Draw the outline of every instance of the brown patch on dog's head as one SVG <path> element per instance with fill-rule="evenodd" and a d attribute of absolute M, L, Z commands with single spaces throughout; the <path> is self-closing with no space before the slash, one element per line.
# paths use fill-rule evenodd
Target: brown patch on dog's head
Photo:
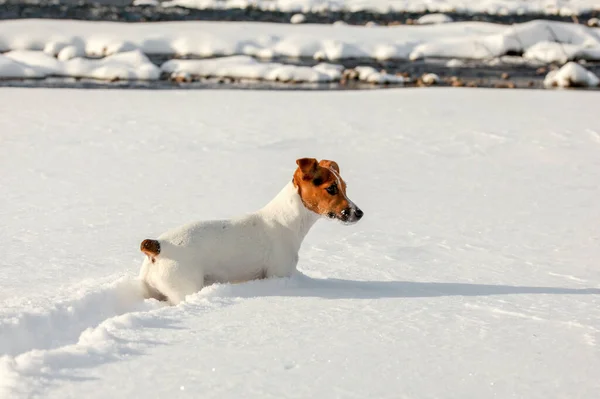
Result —
<path fill-rule="evenodd" d="M 315 158 L 303 158 L 296 161 L 298 167 L 294 174 L 293 182 L 306 208 L 320 215 L 340 220 L 346 223 L 355 223 L 363 216 L 363 212 L 353 203 L 346 197 L 346 184 L 340 175 L 340 169 L 336 162 L 322 159 L 319 163 Z"/>
<path fill-rule="evenodd" d="M 153 264 L 155 261 L 155 257 L 159 255 L 161 250 L 160 244 L 159 241 L 150 239 L 145 239 L 140 245 L 140 249 L 143 253 L 147 255 L 150 260 L 151 260 Z"/>

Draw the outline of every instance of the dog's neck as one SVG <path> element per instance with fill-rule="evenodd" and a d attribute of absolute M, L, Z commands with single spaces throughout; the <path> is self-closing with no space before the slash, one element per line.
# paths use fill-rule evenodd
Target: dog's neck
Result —
<path fill-rule="evenodd" d="M 298 250 L 303 240 L 310 229 L 321 216 L 307 209 L 302 201 L 297 189 L 291 181 L 282 189 L 276 197 L 263 208 L 260 212 L 265 218 L 290 231 L 293 237 Z"/>

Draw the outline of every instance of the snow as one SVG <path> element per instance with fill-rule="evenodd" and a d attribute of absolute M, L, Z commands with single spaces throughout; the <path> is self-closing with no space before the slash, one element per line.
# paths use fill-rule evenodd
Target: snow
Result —
<path fill-rule="evenodd" d="M 340 81 L 342 66 L 322 63 L 312 67 L 288 65 L 277 63 L 260 62 L 250 56 L 233 56 L 203 60 L 170 60 L 162 65 L 162 71 L 177 76 L 183 74 L 198 77 L 217 77 L 289 82 L 325 82 Z"/>
<path fill-rule="evenodd" d="M 300 24 L 305 22 L 306 18 L 303 14 L 294 14 L 290 19 L 290 23 L 295 24 Z"/>
<path fill-rule="evenodd" d="M 417 23 L 422 25 L 431 24 L 436 24 L 449 23 L 454 21 L 451 17 L 441 13 L 434 13 L 432 14 L 427 14 L 417 19 Z"/>
<path fill-rule="evenodd" d="M 436 88 L 349 92 L 151 91 L 14 89 L 0 90 L 0 129 L 3 133 L 0 149 L 0 238 L 4 250 L 0 262 L 0 374 L 0 397 L 88 398 L 177 397 L 187 398 L 376 397 L 540 398 L 559 397 L 595 399 L 600 388 L 597 371 L 600 367 L 600 239 L 597 222 L 600 217 L 600 137 L 597 114 L 600 93 L 564 91 L 509 91 Z M 365 212 L 365 218 L 351 227 L 323 220 L 309 233 L 300 253 L 299 275 L 289 278 L 210 286 L 175 308 L 139 299 L 134 280 L 142 260 L 140 241 L 192 220 L 229 217 L 257 209 L 271 199 L 291 178 L 296 158 L 306 156 L 337 160 L 351 197 Z"/>
<path fill-rule="evenodd" d="M 579 64 L 574 62 L 569 62 L 559 69 L 550 71 L 546 76 L 544 80 L 544 85 L 548 87 L 596 87 L 600 85 L 600 79 L 595 74 Z"/>
<path fill-rule="evenodd" d="M 160 6 L 160 1 L 156 0 L 134 0 L 132 4 L 136 6 Z"/>
<path fill-rule="evenodd" d="M 431 85 L 439 83 L 441 79 L 440 78 L 437 74 L 431 73 L 426 73 L 428 74 L 424 74 L 421 78 L 422 82 L 427 85 Z"/>
<path fill-rule="evenodd" d="M 34 68 L 5 56 L 5 55 L 0 54 L 0 78 L 41 78 L 46 76 L 38 69 Z"/>
<path fill-rule="evenodd" d="M 389 83 L 403 83 L 404 79 L 402 76 L 398 76 L 385 73 L 378 71 L 374 68 L 369 66 L 358 66 L 353 69 L 358 73 L 358 80 L 363 81 L 370 83 L 376 83 L 380 84 Z"/>
<path fill-rule="evenodd" d="M 57 55 L 65 47 L 74 46 L 66 58 L 84 53 L 89 56 L 100 57 L 123 52 L 140 51 L 145 54 L 178 55 L 193 55 L 203 57 L 246 55 L 263 58 L 284 57 L 307 57 L 328 61 L 350 58 L 368 58 L 380 60 L 437 57 L 469 59 L 490 59 L 502 56 L 510 52 L 525 52 L 530 58 L 557 61 L 574 57 L 590 60 L 600 60 L 600 29 L 578 24 L 536 20 L 511 26 L 477 22 L 463 22 L 417 26 L 376 26 L 368 27 L 336 25 L 255 23 L 251 22 L 219 22 L 201 21 L 129 24 L 123 23 L 74 21 L 31 20 L 0 21 L 0 51 L 19 50 L 43 50 L 50 55 Z"/>
<path fill-rule="evenodd" d="M 369 1 L 361 0 L 172 0 L 163 3 L 163 6 L 179 6 L 202 9 L 211 8 L 245 8 L 251 6 L 266 10 L 276 10 L 290 12 L 321 12 L 329 10 L 336 11 L 361 11 L 366 10 L 385 13 L 391 11 L 423 12 L 428 11 L 450 12 L 455 11 L 470 13 L 477 12 L 495 14 L 514 14 L 533 13 L 571 15 L 577 14 L 587 11 L 600 9 L 596 0 L 479 0 L 475 1 L 455 0 L 373 0 Z"/>
<path fill-rule="evenodd" d="M 160 75 L 160 70 L 148 58 L 138 50 L 118 53 L 99 59 L 90 59 L 77 57 L 78 52 L 75 46 L 65 46 L 58 52 L 58 58 L 53 57 L 42 51 L 18 50 L 4 53 L 2 57 L 23 66 L 19 69 L 9 69 L 5 70 L 0 67 L 0 76 L 19 77 L 24 78 L 33 76 L 37 77 L 60 76 L 90 78 L 102 80 L 157 80 Z"/>
<path fill-rule="evenodd" d="M 583 25 L 568 23 L 543 21 L 539 20 L 525 23 L 512 25 L 501 32 L 484 36 L 469 36 L 458 38 L 450 36 L 436 40 L 432 40 L 418 45 L 410 52 L 410 59 L 414 60 L 429 57 L 484 59 L 498 57 L 512 51 L 528 51 L 533 47 L 542 43 L 552 42 L 569 43 L 574 50 L 580 50 L 580 58 L 596 59 L 600 53 L 593 51 L 588 54 L 585 50 L 591 47 L 600 49 L 600 38 L 598 34 L 598 29 L 593 29 Z M 559 61 L 565 54 L 558 53 L 554 60 L 546 54 L 545 60 Z M 442 27 L 456 25 L 456 24 L 442 25 Z"/>
<path fill-rule="evenodd" d="M 79 46 L 70 45 L 61 49 L 59 53 L 57 55 L 58 60 L 63 61 L 67 61 L 71 59 L 81 57 L 85 57 L 85 52 L 83 48 Z"/>
<path fill-rule="evenodd" d="M 451 68 L 457 68 L 462 67 L 466 64 L 465 63 L 463 60 L 455 59 L 450 59 L 445 63 L 446 67 Z"/>
<path fill-rule="evenodd" d="M 593 42 L 589 44 L 577 45 L 563 43 L 543 41 L 536 44 L 530 47 L 524 52 L 523 57 L 528 60 L 537 61 L 548 63 L 557 62 L 563 64 L 570 60 L 578 59 L 591 60 L 596 60 L 600 59 L 600 44 Z"/>

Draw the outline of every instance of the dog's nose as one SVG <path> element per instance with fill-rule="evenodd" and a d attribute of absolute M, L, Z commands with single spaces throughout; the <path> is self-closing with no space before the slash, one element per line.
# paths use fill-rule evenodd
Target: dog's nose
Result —
<path fill-rule="evenodd" d="M 356 208 L 354 212 L 357 219 L 358 219 L 362 218 L 363 214 L 364 214 L 362 210 L 358 208 Z"/>

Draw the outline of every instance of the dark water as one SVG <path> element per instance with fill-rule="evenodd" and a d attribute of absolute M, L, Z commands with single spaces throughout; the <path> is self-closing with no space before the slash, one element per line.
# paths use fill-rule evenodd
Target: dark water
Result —
<path fill-rule="evenodd" d="M 201 10 L 178 7 L 132 6 L 132 0 L 100 0 L 95 2 L 71 0 L 30 2 L 10 0 L 4 3 L 0 2 L 0 19 L 39 18 L 135 22 L 195 20 L 218 21 L 247 21 L 288 23 L 295 12 L 265 11 L 254 8 L 218 10 L 214 9 Z M 349 24 L 361 25 L 371 21 L 382 25 L 411 23 L 426 13 L 399 12 L 391 12 L 383 14 L 367 11 L 352 12 L 336 11 L 315 12 L 304 13 L 307 23 L 330 24 L 337 21 L 344 21 Z M 599 11 L 581 13 L 576 17 L 540 14 L 506 15 L 498 15 L 482 13 L 460 13 L 456 12 L 444 13 L 457 21 L 481 21 L 508 24 L 525 22 L 536 19 L 543 19 L 560 21 L 586 23 L 591 17 L 598 17 Z"/>
<path fill-rule="evenodd" d="M 57 78 L 13 80 L 0 80 L 0 87 L 30 87 L 75 88 L 155 89 L 159 90 L 178 89 L 234 89 L 275 90 L 368 90 L 395 87 L 409 87 L 420 86 L 418 78 L 425 73 L 436 73 L 440 78 L 439 86 L 477 87 L 494 88 L 530 88 L 539 89 L 543 88 L 543 80 L 549 67 L 540 68 L 522 65 L 504 64 L 491 66 L 475 61 L 466 62 L 460 67 L 450 68 L 446 66 L 447 60 L 392 61 L 378 62 L 367 60 L 350 59 L 341 62 L 347 69 L 360 65 L 369 65 L 393 74 L 401 74 L 410 78 L 411 82 L 403 84 L 377 85 L 355 81 L 327 83 L 291 83 L 213 78 L 194 79 L 190 82 L 174 82 L 164 75 L 160 81 L 147 82 L 141 81 L 126 81 L 106 82 L 89 79 Z M 311 59 L 280 59 L 276 61 L 290 64 L 311 66 L 316 62 Z M 587 63 L 585 67 L 600 76 L 600 63 Z M 169 58 L 165 56 L 155 56 L 151 59 L 158 65 Z"/>

